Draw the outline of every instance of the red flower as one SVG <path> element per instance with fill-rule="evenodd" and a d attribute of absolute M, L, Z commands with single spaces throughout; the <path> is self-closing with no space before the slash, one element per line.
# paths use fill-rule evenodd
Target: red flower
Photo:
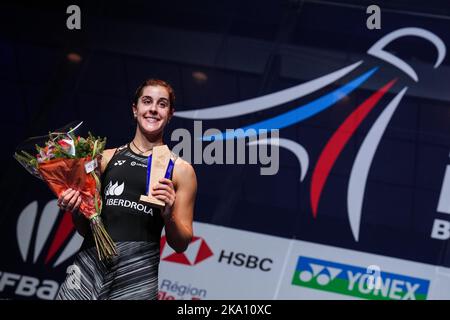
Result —
<path fill-rule="evenodd" d="M 59 140 L 58 143 L 61 147 L 66 148 L 70 147 L 70 146 L 67 142 L 63 140 Z"/>

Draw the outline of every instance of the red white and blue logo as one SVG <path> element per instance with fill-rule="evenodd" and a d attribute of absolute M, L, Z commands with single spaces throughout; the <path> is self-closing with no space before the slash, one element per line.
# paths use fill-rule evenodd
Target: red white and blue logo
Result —
<path fill-rule="evenodd" d="M 44 264 L 56 267 L 63 263 L 73 256 L 80 248 L 83 238 L 76 231 L 74 234 L 74 227 L 69 213 L 64 213 L 60 211 L 57 205 L 57 200 L 51 200 L 45 206 L 38 220 L 38 202 L 34 201 L 27 205 L 20 214 L 17 224 L 17 242 L 21 256 L 24 262 L 28 262 L 37 263 L 40 258 L 44 259 Z M 63 215 L 61 220 L 58 216 Z"/>
<path fill-rule="evenodd" d="M 231 132 L 224 132 L 203 137 L 204 141 L 236 139 L 249 137 L 261 130 L 283 129 L 303 122 L 333 108 L 372 78 L 388 65 L 400 71 L 415 82 L 419 82 L 420 78 L 416 71 L 405 61 L 384 49 L 393 42 L 404 37 L 415 37 L 431 43 L 435 52 L 433 67 L 438 68 L 442 63 L 446 55 L 446 45 L 436 34 L 422 28 L 408 27 L 396 30 L 382 37 L 368 49 L 367 54 L 371 60 L 379 61 L 379 66 L 374 66 L 367 70 L 364 60 L 356 61 L 347 66 L 315 79 L 287 89 L 255 98 L 234 103 L 205 108 L 176 112 L 175 117 L 197 120 L 214 120 L 238 117 L 275 108 L 298 99 L 313 96 L 308 102 L 285 112 L 267 119 L 251 123 Z M 323 197 L 323 192 L 338 159 L 363 122 L 377 109 L 382 109 L 364 137 L 354 158 L 348 178 L 346 206 L 347 217 L 354 241 L 359 242 L 364 199 L 369 174 L 376 154 L 388 126 L 408 90 L 407 85 L 393 90 L 394 85 L 400 86 L 399 79 L 395 77 L 386 82 L 349 113 L 324 145 L 315 163 L 311 164 L 308 150 L 296 139 L 283 138 L 281 132 L 278 140 L 257 140 L 257 144 L 275 144 L 294 153 L 300 165 L 300 182 L 304 181 L 306 176 L 310 174 L 309 198 L 311 213 L 315 219 L 320 213 L 320 207 Z M 353 74 L 355 75 L 350 81 L 316 98 L 314 94 Z M 395 96 L 386 104 L 382 103 L 382 98 L 396 92 Z"/>

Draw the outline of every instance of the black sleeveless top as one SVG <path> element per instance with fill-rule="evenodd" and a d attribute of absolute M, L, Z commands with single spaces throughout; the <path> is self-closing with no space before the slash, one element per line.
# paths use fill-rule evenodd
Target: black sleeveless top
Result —
<path fill-rule="evenodd" d="M 160 209 L 144 202 L 139 202 L 141 195 L 146 195 L 147 179 L 147 168 L 148 156 L 142 156 L 132 151 L 128 144 L 117 149 L 115 153 L 109 162 L 101 178 L 102 184 L 102 189 L 101 191 L 103 204 L 101 215 L 104 224 L 110 236 L 115 242 L 132 241 L 137 241 L 154 242 L 159 243 L 164 222 L 161 216 Z M 81 249 L 95 246 L 91 231 L 87 233 Z M 172 153 L 172 161 L 175 163 L 177 156 Z"/>

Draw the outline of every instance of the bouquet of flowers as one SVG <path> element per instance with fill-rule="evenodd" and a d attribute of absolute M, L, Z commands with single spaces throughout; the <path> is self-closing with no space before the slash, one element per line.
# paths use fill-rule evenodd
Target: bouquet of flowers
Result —
<path fill-rule="evenodd" d="M 86 138 L 75 134 L 83 122 L 75 123 L 55 132 L 51 132 L 46 136 L 29 138 L 17 148 L 14 158 L 34 176 L 44 180 L 58 198 L 68 187 L 79 191 L 82 199 L 79 210 L 89 220 L 100 261 L 108 259 L 117 254 L 115 244 L 107 232 L 102 222 L 100 215 L 102 208 L 102 199 L 100 194 L 101 186 L 99 178 L 99 162 L 106 143 L 106 138 L 94 137 L 90 132 Z M 35 147 L 36 152 L 30 150 Z"/>

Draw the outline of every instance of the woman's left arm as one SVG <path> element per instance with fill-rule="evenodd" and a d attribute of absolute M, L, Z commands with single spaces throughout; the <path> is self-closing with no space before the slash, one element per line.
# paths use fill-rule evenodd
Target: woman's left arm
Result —
<path fill-rule="evenodd" d="M 156 185 L 152 192 L 153 196 L 166 203 L 162 216 L 164 220 L 166 237 L 168 244 L 178 253 L 185 251 L 191 240 L 193 235 L 193 213 L 197 188 L 197 182 L 194 170 L 190 164 L 181 159 L 175 165 L 173 176 L 173 181 L 166 179 L 161 179 L 158 185 Z"/>

